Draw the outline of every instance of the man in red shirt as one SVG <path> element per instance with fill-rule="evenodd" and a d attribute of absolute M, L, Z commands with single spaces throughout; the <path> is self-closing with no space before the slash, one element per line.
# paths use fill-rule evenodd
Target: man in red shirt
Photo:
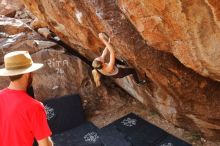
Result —
<path fill-rule="evenodd" d="M 43 104 L 29 96 L 26 92 L 27 88 L 30 86 L 32 77 L 32 72 L 37 70 L 44 66 L 43 64 L 33 63 L 31 57 L 27 51 L 15 51 L 5 55 L 4 58 L 5 68 L 0 69 L 0 76 L 9 76 L 10 80 L 11 80 L 10 85 L 6 88 L 0 91 L 0 146 L 32 146 L 35 138 L 37 141 L 39 146 L 53 146 L 52 142 L 50 139 L 51 132 L 47 124 L 46 114 Z"/>

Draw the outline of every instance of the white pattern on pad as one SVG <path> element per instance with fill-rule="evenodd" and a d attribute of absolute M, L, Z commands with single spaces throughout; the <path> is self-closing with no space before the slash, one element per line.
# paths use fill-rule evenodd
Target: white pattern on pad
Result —
<path fill-rule="evenodd" d="M 173 146 L 173 144 L 172 143 L 169 143 L 160 145 L 161 146 Z"/>
<path fill-rule="evenodd" d="M 86 142 L 90 142 L 95 143 L 99 138 L 98 134 L 95 132 L 89 132 L 91 133 L 87 133 L 84 137 L 84 139 Z"/>
<path fill-rule="evenodd" d="M 132 119 L 128 117 L 129 118 L 124 119 L 121 123 L 125 126 L 130 127 L 135 126 L 137 121 L 136 119 Z"/>
<path fill-rule="evenodd" d="M 43 107 L 45 107 L 46 115 L 48 120 L 52 119 L 55 115 L 54 109 L 46 105 Z"/>

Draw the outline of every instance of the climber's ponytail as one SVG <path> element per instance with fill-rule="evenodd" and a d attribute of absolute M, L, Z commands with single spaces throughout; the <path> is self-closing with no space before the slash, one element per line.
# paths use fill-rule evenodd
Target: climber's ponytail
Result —
<path fill-rule="evenodd" d="M 102 84 L 101 83 L 100 78 L 101 76 L 99 72 L 95 69 L 93 69 L 92 72 L 93 78 L 97 88 L 98 87 Z"/>

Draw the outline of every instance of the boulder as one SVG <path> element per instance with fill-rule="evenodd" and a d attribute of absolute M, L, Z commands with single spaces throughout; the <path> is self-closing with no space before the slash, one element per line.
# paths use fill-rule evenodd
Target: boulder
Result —
<path fill-rule="evenodd" d="M 24 6 L 21 1 L 22 0 L 1 0 L 0 3 L 0 15 L 3 15 L 9 17 L 14 17 L 16 13 L 16 11 L 24 7 Z"/>
<path fill-rule="evenodd" d="M 10 35 L 15 35 L 19 33 L 29 33 L 31 32 L 32 34 L 33 30 L 30 27 L 21 21 L 17 19 L 5 17 L 0 17 L 0 32 L 3 33 Z"/>
<path fill-rule="evenodd" d="M 53 1 L 49 0 L 40 1 L 34 0 L 24 0 L 26 7 L 41 21 L 46 23 L 52 32 L 56 33 L 60 39 L 90 60 L 99 55 L 100 48 L 105 47 L 98 38 L 98 32 L 106 32 L 110 37 L 113 45 L 115 49 L 117 58 L 125 60 L 130 67 L 134 67 L 140 74 L 141 77 L 146 76 L 147 82 L 144 86 L 139 86 L 134 83 L 130 77 L 115 81 L 129 93 L 143 103 L 158 110 L 159 113 L 176 125 L 192 130 L 196 130 L 200 131 L 208 138 L 219 140 L 220 134 L 220 97 L 220 82 L 216 82 L 220 80 L 220 72 L 219 45 L 220 41 L 219 30 L 219 8 L 220 2 L 215 0 L 176 1 L 172 0 L 135 0 L 131 1 L 121 0 L 110 0 L 106 1 L 96 0 L 87 0 L 75 1 L 57 0 Z"/>
<path fill-rule="evenodd" d="M 220 18 L 219 11 L 220 2 L 216 0 L 200 0 L 186 1 L 162 0 L 143 0 L 133 1 L 119 0 L 118 5 L 120 9 L 126 16 L 137 30 L 138 32 L 149 45 L 160 50 L 172 53 L 181 63 L 197 72 L 202 75 L 213 79 L 219 81 L 220 79 L 220 52 L 219 54 L 220 46 Z"/>
<path fill-rule="evenodd" d="M 25 6 L 23 5 L 22 0 L 0 0 L 0 4 L 10 7 L 17 9 L 19 9 Z"/>
<path fill-rule="evenodd" d="M 16 13 L 16 10 L 10 7 L 6 7 L 5 5 L 0 4 L 0 15 L 2 15 L 8 17 L 14 17 Z"/>
<path fill-rule="evenodd" d="M 21 21 L 13 18 L 3 17 L 1 18 L 0 19 L 0 64 L 3 64 L 3 56 L 7 53 L 16 50 L 25 50 L 30 52 L 31 54 L 45 48 L 46 47 L 45 45 L 46 43 L 48 47 L 51 47 L 52 44 L 49 45 L 48 43 L 44 42 L 44 46 L 42 46 L 42 41 L 37 41 L 40 40 L 44 40 L 40 35 L 33 30 L 27 25 Z M 53 44 L 54 47 L 57 44 Z"/>
<path fill-rule="evenodd" d="M 92 90 L 96 90 L 93 82 L 91 79 L 91 70 L 88 65 L 87 65 L 78 58 L 70 54 L 66 53 L 64 49 L 59 50 L 47 49 L 38 52 L 32 55 L 33 59 L 35 62 L 39 62 L 44 64 L 44 68 L 38 71 L 39 76 L 36 76 L 33 83 L 36 98 L 41 101 L 48 98 L 54 98 L 68 94 L 74 94 L 79 93 L 79 91 L 86 93 L 86 92 L 89 93 L 84 95 L 87 96 L 92 96 L 91 93 Z"/>

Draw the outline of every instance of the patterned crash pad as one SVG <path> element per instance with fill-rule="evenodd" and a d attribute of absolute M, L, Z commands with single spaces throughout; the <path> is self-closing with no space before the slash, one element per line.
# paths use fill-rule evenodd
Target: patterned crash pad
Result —
<path fill-rule="evenodd" d="M 140 118 L 134 114 L 130 114 L 118 120 L 107 126 L 108 127 L 113 127 L 115 126 L 120 132 L 124 133 L 129 141 L 131 141 L 132 144 L 136 146 L 147 146 L 152 144 L 156 141 L 166 136 L 166 132 L 161 129 L 160 129 Z"/>
<path fill-rule="evenodd" d="M 103 145 L 100 140 L 100 136 L 98 134 L 98 128 L 91 123 L 90 122 L 86 122 L 78 127 L 70 130 L 68 130 L 59 134 L 52 136 L 52 139 L 55 144 L 55 146 L 103 146 Z"/>
<path fill-rule="evenodd" d="M 125 135 L 117 130 L 116 127 L 110 127 L 112 128 L 107 127 L 105 128 L 103 128 L 99 130 L 99 132 L 100 138 L 104 146 L 132 146 L 132 144 L 125 139 Z"/>
<path fill-rule="evenodd" d="M 47 118 L 49 126 L 53 134 L 57 134 L 62 132 L 76 127 L 80 125 L 85 122 L 85 117 L 82 105 L 80 96 L 78 94 L 74 94 L 72 95 L 68 95 L 60 97 L 55 99 L 51 99 L 43 102 L 47 114 Z"/>
<path fill-rule="evenodd" d="M 59 134 L 52 136 L 52 139 L 55 144 L 53 145 L 58 146 L 132 146 L 125 138 L 123 134 L 119 132 L 116 128 L 109 128 L 111 129 L 106 128 L 99 130 L 96 126 L 89 122 L 86 122 L 78 127 L 70 130 L 68 130 Z"/>
<path fill-rule="evenodd" d="M 171 135 L 165 131 L 154 125 L 144 120 L 138 116 L 132 113 L 129 114 L 121 118 L 103 128 L 108 128 L 110 129 L 116 127 L 119 131 L 125 135 L 127 140 L 134 146 L 189 146 L 191 145 L 181 140 L 176 137 Z"/>

